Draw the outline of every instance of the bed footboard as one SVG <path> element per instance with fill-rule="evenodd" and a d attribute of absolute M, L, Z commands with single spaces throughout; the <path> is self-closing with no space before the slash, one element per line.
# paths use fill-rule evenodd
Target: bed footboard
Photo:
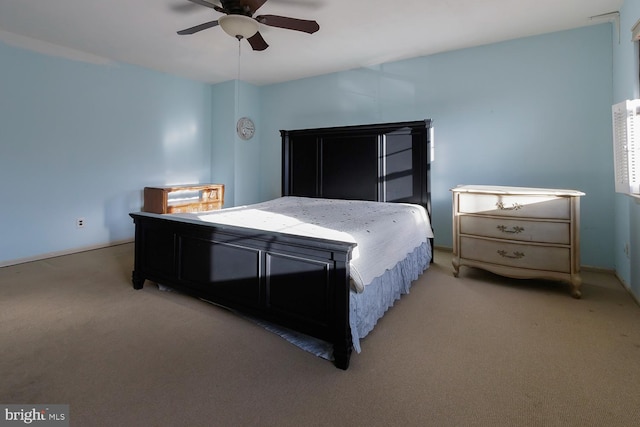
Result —
<path fill-rule="evenodd" d="M 320 239 L 203 222 L 148 213 L 131 213 L 135 226 L 135 260 L 132 280 L 134 289 L 141 289 L 146 280 L 171 286 L 184 292 L 324 340 L 333 343 L 335 366 L 347 370 L 352 349 L 352 342 L 349 321 L 349 262 L 355 243 Z"/>

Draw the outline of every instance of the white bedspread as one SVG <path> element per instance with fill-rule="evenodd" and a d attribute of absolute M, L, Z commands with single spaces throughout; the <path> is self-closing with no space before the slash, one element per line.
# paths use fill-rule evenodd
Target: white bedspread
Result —
<path fill-rule="evenodd" d="M 350 265 L 350 271 L 355 291 L 362 292 L 365 286 L 394 266 L 416 248 L 433 236 L 426 211 L 422 206 L 413 204 L 307 198 L 287 196 L 261 203 L 207 212 L 172 214 L 176 216 L 216 223 L 343 241 L 357 242 Z"/>

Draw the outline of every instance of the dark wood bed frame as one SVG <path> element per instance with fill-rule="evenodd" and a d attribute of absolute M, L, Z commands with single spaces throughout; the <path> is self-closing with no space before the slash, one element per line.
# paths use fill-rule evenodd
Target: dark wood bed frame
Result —
<path fill-rule="evenodd" d="M 349 319 L 349 261 L 355 244 L 175 218 L 165 215 L 149 213 L 131 213 L 135 226 L 135 258 L 132 279 L 134 289 L 142 289 L 145 280 L 163 284 L 223 306 L 296 330 L 332 343 L 334 352 L 334 363 L 339 368 L 347 370 L 352 350 L 352 340 Z M 282 131 L 282 195 L 418 203 L 430 210 L 429 170 L 430 164 L 430 120 L 421 121 L 302 130 Z"/>

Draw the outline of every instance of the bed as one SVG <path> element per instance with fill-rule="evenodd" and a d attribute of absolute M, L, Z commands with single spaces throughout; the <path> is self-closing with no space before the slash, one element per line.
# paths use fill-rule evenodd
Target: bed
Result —
<path fill-rule="evenodd" d="M 428 266 L 431 259 L 433 239 L 429 218 L 429 162 L 430 120 L 422 121 L 330 128 L 282 131 L 282 197 L 257 204 L 201 213 L 164 215 L 141 212 L 131 214 L 135 224 L 135 258 L 132 278 L 134 289 L 141 289 L 146 279 L 163 284 L 237 311 L 332 343 L 334 364 L 339 368 L 347 370 L 352 350 L 361 351 L 359 342 L 400 295 L 408 292 L 411 283 Z M 330 214 L 337 206 L 342 209 L 338 219 Z M 366 252 L 379 253 L 383 257 L 373 260 Z M 394 241 L 409 243 L 407 247 L 396 247 Z M 367 234 L 375 238 L 363 241 Z M 409 222 L 413 228 L 403 230 Z M 373 219 L 382 218 L 383 224 Z"/>

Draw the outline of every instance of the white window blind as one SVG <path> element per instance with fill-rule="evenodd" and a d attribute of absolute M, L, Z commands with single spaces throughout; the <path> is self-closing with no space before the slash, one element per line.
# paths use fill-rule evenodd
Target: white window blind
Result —
<path fill-rule="evenodd" d="M 640 99 L 629 100 L 616 104 L 612 106 L 614 160 L 615 188 L 615 192 L 636 194 L 640 193 L 640 134 Z"/>

